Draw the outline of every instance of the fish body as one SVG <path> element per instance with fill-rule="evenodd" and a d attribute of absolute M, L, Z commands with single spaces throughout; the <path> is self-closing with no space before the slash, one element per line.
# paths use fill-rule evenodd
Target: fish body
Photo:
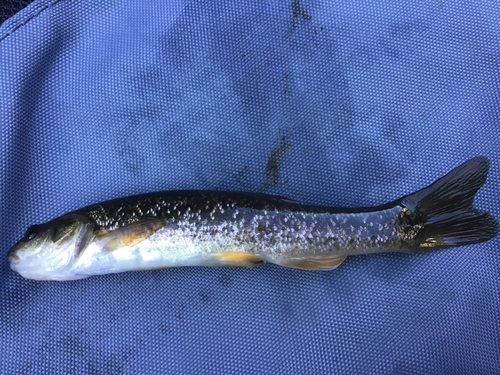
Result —
<path fill-rule="evenodd" d="M 415 252 L 482 242 L 492 238 L 498 233 L 498 224 L 493 217 L 472 207 L 475 193 L 485 182 L 490 163 L 485 157 L 478 157 L 468 161 L 428 187 L 380 207 L 350 209 L 303 205 L 284 197 L 253 193 L 205 191 L 170 191 L 134 196 L 93 205 L 69 213 L 44 224 L 31 227 L 24 236 L 8 253 L 12 268 L 26 278 L 48 280 L 70 280 L 83 278 L 93 275 L 184 266 L 254 266 L 268 262 L 288 267 L 315 270 L 330 270 L 336 268 L 347 256 L 390 251 L 403 252 Z"/>
<path fill-rule="evenodd" d="M 385 251 L 390 248 L 406 248 L 410 239 L 398 230 L 403 208 L 398 206 L 363 213 L 339 212 L 325 207 L 303 206 L 283 198 L 274 196 L 236 192 L 196 191 L 175 191 L 146 196 L 131 197 L 125 200 L 106 203 L 76 212 L 95 222 L 102 232 L 94 243 L 93 251 L 86 251 L 81 254 L 79 267 L 93 273 L 96 269 L 96 257 L 102 258 L 103 269 L 114 263 L 117 268 L 142 269 L 182 266 L 223 264 L 224 262 L 261 263 L 265 261 L 278 264 L 285 263 L 289 260 L 324 256 L 339 259 L 349 255 Z M 138 231 L 140 240 L 137 244 L 133 239 Z"/>

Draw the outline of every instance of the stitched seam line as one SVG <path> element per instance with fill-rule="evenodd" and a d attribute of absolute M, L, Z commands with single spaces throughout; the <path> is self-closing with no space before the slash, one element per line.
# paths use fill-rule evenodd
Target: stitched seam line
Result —
<path fill-rule="evenodd" d="M 1 42 L 19 29 L 27 24 L 32 20 L 40 15 L 42 12 L 51 7 L 57 3 L 62 0 L 56 0 L 51 3 L 45 6 L 26 20 L 23 22 L 19 24 L 11 31 L 2 37 L 0 38 L 0 42 Z"/>

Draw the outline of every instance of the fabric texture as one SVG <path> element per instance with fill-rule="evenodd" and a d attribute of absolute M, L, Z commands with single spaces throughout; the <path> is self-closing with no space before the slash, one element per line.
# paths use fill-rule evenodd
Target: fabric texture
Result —
<path fill-rule="evenodd" d="M 0 374 L 495 374 L 500 370 L 500 238 L 482 244 L 413 255 L 385 254 L 351 257 L 333 272 L 310 272 L 266 265 L 249 269 L 215 268 L 186 268 L 99 276 L 72 282 L 41 282 L 26 280 L 9 269 L 6 253 L 28 227 L 89 204 L 133 194 L 172 189 L 236 190 L 284 195 L 302 203 L 335 206 L 369 206 L 385 203 L 424 187 L 471 157 L 484 154 L 491 159 L 490 175 L 475 204 L 500 219 L 500 3 L 496 1 L 314 1 L 306 0 L 272 1 L 71 1 L 37 0 L 0 25 L 0 253 Z"/>

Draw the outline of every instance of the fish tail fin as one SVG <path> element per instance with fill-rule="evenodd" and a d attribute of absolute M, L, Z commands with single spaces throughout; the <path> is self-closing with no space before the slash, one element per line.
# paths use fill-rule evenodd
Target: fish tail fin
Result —
<path fill-rule="evenodd" d="M 460 246 L 488 241 L 498 234 L 499 226 L 494 217 L 488 213 L 477 210 L 473 206 L 474 197 L 486 180 L 489 168 L 489 161 L 487 157 L 479 156 L 467 161 L 427 187 L 401 199 L 400 203 L 411 211 L 423 224 L 421 238 L 418 246 L 411 251 L 416 252 L 440 248 Z"/>

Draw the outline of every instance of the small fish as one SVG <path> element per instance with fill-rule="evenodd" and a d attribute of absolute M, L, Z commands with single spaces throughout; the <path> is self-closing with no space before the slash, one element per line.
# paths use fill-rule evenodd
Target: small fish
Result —
<path fill-rule="evenodd" d="M 378 207 L 352 209 L 302 205 L 287 198 L 256 193 L 204 191 L 170 191 L 134 196 L 93 205 L 66 214 L 47 223 L 30 227 L 22 239 L 9 250 L 8 256 L 11 268 L 26 278 L 40 280 L 75 280 L 94 275 L 185 266 L 225 266 L 250 267 L 268 262 L 283 266 L 308 270 L 331 270 L 339 266 L 348 255 L 387 252 L 415 253 L 430 250 L 478 243 L 490 240 L 498 234 L 498 224 L 494 217 L 473 207 L 474 196 L 485 182 L 489 167 L 487 157 L 476 157 L 466 162 L 429 186 L 395 201 Z"/>

